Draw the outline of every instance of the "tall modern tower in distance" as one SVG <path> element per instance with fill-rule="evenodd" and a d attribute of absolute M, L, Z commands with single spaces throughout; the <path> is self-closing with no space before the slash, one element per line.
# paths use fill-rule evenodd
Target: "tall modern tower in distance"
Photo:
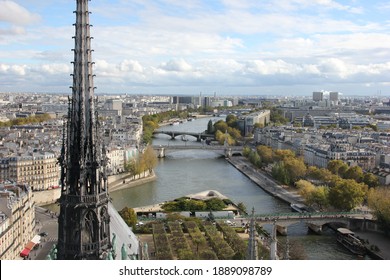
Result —
<path fill-rule="evenodd" d="M 318 101 L 316 102 L 321 101 L 323 100 L 323 97 L 324 93 L 322 92 L 313 92 L 313 101 Z"/>
<path fill-rule="evenodd" d="M 89 0 L 76 0 L 77 4 L 75 29 L 75 42 L 73 68 L 73 77 L 72 96 L 69 100 L 68 115 L 64 131 L 62 151 L 59 160 L 61 167 L 61 196 L 59 200 L 60 208 L 58 235 L 57 259 L 105 259 L 110 252 L 112 245 L 110 239 L 110 216 L 108 210 L 109 200 L 106 171 L 107 159 L 104 148 L 101 144 L 98 119 L 94 104 L 94 100 L 93 68 L 90 29 L 88 4 Z"/>

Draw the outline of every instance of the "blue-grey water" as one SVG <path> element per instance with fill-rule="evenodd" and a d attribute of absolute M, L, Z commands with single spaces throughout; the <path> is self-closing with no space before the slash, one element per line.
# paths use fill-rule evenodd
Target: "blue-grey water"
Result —
<path fill-rule="evenodd" d="M 174 199 L 186 195 L 208 190 L 217 190 L 235 202 L 243 202 L 249 210 L 253 207 L 257 213 L 290 212 L 289 205 L 269 195 L 214 152 L 199 150 L 183 150 L 168 153 L 166 158 L 160 159 L 155 171 L 157 176 L 157 180 L 139 186 L 117 191 L 110 194 L 113 200 L 114 206 L 119 210 L 125 207 L 136 207 L 149 205 Z M 288 227 L 288 240 L 290 244 L 297 243 L 302 247 L 307 259 L 332 260 L 357 258 L 338 244 L 332 231 L 325 231 L 322 236 L 309 234 L 305 225 L 299 223 Z M 196 132 L 200 132 L 206 129 L 209 118 L 196 120 L 178 125 L 163 127 L 159 130 L 168 130 Z M 170 136 L 160 134 L 155 137 L 153 145 L 203 145 L 192 137 L 188 137 L 189 141 L 182 141 L 179 135 L 176 140 L 171 140 Z M 286 244 L 286 237 L 279 237 L 279 243 Z"/>

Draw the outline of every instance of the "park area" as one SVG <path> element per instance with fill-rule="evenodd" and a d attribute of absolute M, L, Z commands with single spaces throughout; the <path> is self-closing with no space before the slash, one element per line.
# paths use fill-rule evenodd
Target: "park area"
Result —
<path fill-rule="evenodd" d="M 169 221 L 146 224 L 141 227 L 147 227 L 145 231 L 152 231 L 147 234 L 137 234 L 141 241 L 148 244 L 148 249 L 149 259 L 157 260 L 242 260 L 246 258 L 248 239 L 249 235 L 245 232 L 245 228 L 239 227 L 233 227 L 223 222 L 198 221 L 196 220 L 184 221 Z M 260 246 L 263 254 L 269 255 L 268 250 Z"/>

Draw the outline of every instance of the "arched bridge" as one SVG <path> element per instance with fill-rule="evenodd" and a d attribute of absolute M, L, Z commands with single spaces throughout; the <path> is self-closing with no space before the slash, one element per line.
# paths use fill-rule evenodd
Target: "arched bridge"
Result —
<path fill-rule="evenodd" d="M 165 157 L 167 153 L 171 151 L 186 150 L 199 150 L 212 151 L 217 153 L 226 157 L 230 157 L 234 155 L 242 155 L 243 146 L 235 146 L 213 145 L 190 145 L 184 144 L 186 145 L 154 145 L 153 147 L 156 152 L 158 157 L 161 158 Z"/>
<path fill-rule="evenodd" d="M 257 215 L 254 216 L 256 223 L 261 225 L 266 224 L 272 224 L 276 226 L 278 232 L 284 235 L 287 235 L 287 227 L 290 225 L 301 222 L 305 222 L 309 229 L 319 234 L 321 233 L 324 225 L 328 225 L 332 227 L 332 224 L 342 224 L 348 228 L 367 228 L 368 223 L 372 222 L 372 215 L 356 212 L 320 212 L 300 213 L 292 212 L 290 213 L 281 213 Z M 251 217 L 247 216 L 246 217 L 230 220 L 246 224 L 250 222 Z"/>
<path fill-rule="evenodd" d="M 196 138 L 199 143 L 202 140 L 210 139 L 214 139 L 215 138 L 214 134 L 209 134 L 204 132 L 200 132 L 174 131 L 163 131 L 165 130 L 159 131 L 158 130 L 153 132 L 153 135 L 161 134 L 165 134 L 171 136 L 171 139 L 175 139 L 177 137 L 175 136 L 185 135 L 192 136 Z"/>

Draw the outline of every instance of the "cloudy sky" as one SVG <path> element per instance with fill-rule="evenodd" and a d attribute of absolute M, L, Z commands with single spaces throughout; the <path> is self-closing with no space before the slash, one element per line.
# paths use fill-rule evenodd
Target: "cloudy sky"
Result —
<path fill-rule="evenodd" d="M 339 91 L 346 95 L 390 95 L 390 1 L 364 0 L 218 0 L 92 0 L 89 4 L 91 15 L 95 68 L 97 93 L 194 94 L 212 94 L 216 92 L 221 95 L 308 95 L 318 90 Z M 68 93 L 71 83 L 73 38 L 75 17 L 73 13 L 76 4 L 75 0 L 0 0 L 0 92 L 57 92 Z"/>

